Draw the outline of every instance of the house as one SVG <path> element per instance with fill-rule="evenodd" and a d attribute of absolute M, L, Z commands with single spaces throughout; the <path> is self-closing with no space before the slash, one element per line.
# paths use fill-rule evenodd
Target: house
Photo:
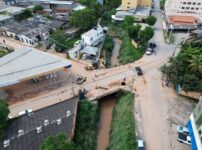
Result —
<path fill-rule="evenodd" d="M 12 37 L 15 39 L 20 41 L 26 45 L 34 47 L 38 46 L 40 43 L 40 41 L 47 40 L 49 36 L 49 32 L 52 30 L 55 30 L 62 27 L 65 23 L 66 22 L 55 20 L 50 20 L 39 15 L 32 18 L 18 22 L 13 20 L 12 23 L 6 25 L 2 27 L 0 27 L 0 31 L 2 35 L 10 37 Z"/>
<path fill-rule="evenodd" d="M 132 16 L 138 20 L 136 21 L 143 21 L 150 15 L 151 7 L 151 0 L 122 0 L 122 2 L 120 6 L 116 9 L 117 11 L 115 15 L 112 15 L 112 20 L 115 21 L 122 21 L 124 20 L 126 16 Z"/>
<path fill-rule="evenodd" d="M 193 112 L 190 117 L 189 121 L 188 121 L 187 125 L 189 132 L 189 134 L 191 138 L 191 144 L 192 150 L 202 150 L 202 96 L 200 96 L 199 101 Z"/>
<path fill-rule="evenodd" d="M 99 44 L 103 39 L 104 35 L 105 37 L 105 32 L 103 28 L 102 27 L 98 25 L 99 26 L 95 27 L 87 32 L 81 35 L 81 38 L 84 45 L 91 46 L 95 46 Z"/>
<path fill-rule="evenodd" d="M 0 4 L 0 26 L 3 26 L 4 25 L 14 18 L 14 16 L 22 12 L 25 8 L 12 6 L 8 6 L 3 4 Z"/>
<path fill-rule="evenodd" d="M 127 11 L 132 9 L 136 9 L 138 7 L 143 7 L 141 6 L 146 7 L 150 7 L 151 8 L 152 1 L 150 0 L 122 0 L 121 7 L 120 5 L 119 10 Z"/>

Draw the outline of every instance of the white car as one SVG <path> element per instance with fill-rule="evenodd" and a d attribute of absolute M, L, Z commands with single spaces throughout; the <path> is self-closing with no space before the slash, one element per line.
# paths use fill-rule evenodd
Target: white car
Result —
<path fill-rule="evenodd" d="M 191 140 L 190 136 L 189 136 L 186 134 L 182 133 L 178 133 L 178 135 L 177 140 L 182 143 L 189 145 L 191 145 Z"/>
<path fill-rule="evenodd" d="M 182 133 L 184 133 L 188 135 L 189 133 L 189 132 L 188 128 L 181 126 L 177 126 L 177 132 Z"/>
<path fill-rule="evenodd" d="M 138 150 L 144 150 L 144 141 L 142 140 L 137 140 L 138 146 Z"/>
<path fill-rule="evenodd" d="M 146 52 L 146 55 L 151 55 L 153 52 L 154 51 L 150 48 L 148 48 Z"/>
<path fill-rule="evenodd" d="M 89 56 L 90 55 L 84 54 L 82 56 L 83 61 L 84 60 L 86 60 Z"/>

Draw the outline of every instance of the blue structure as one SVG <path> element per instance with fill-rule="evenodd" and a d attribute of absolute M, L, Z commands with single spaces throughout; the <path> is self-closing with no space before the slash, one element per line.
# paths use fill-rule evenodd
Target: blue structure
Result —
<path fill-rule="evenodd" d="M 196 140 L 194 134 L 194 133 L 193 129 L 192 124 L 190 119 L 187 124 L 187 127 L 189 131 L 189 134 L 191 138 L 192 150 L 197 150 L 197 145 Z"/>

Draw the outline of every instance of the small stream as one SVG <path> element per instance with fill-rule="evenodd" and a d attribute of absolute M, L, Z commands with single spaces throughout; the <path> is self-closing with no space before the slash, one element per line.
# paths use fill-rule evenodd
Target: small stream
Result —
<path fill-rule="evenodd" d="M 112 113 L 113 109 L 116 104 L 116 100 L 115 96 L 110 96 L 106 97 L 101 100 L 100 101 L 100 123 L 98 135 L 97 142 L 97 150 L 106 150 L 107 147 L 109 143 L 110 129 L 112 118 Z"/>

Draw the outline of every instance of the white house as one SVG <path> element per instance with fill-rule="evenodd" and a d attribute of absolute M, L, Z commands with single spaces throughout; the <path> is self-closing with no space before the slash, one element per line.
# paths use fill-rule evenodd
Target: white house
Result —
<path fill-rule="evenodd" d="M 99 44 L 101 42 L 102 42 L 104 35 L 105 37 L 105 32 L 103 28 L 102 27 L 98 25 L 98 26 L 81 35 L 82 41 L 84 44 L 84 45 L 91 46 L 95 46 Z"/>

